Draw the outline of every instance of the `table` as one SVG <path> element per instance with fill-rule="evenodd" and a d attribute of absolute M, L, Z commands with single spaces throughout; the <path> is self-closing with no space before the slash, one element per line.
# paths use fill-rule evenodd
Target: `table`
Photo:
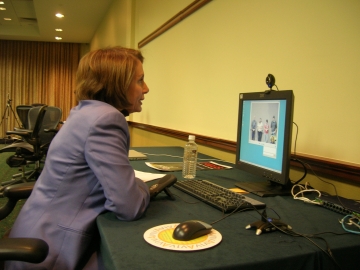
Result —
<path fill-rule="evenodd" d="M 130 222 L 119 221 L 112 212 L 104 213 L 97 218 L 97 223 L 101 238 L 101 254 L 107 269 L 268 269 L 339 269 L 329 257 L 315 245 L 303 237 L 292 237 L 278 231 L 256 235 L 254 229 L 246 230 L 245 226 L 260 219 L 260 215 L 255 211 L 248 211 L 234 214 L 213 225 L 213 228 L 220 232 L 223 238 L 221 243 L 213 248 L 192 252 L 180 252 L 161 249 L 148 244 L 143 237 L 144 232 L 150 228 L 163 224 L 178 223 L 188 220 L 195 219 L 210 223 L 219 219 L 223 216 L 222 212 L 202 202 L 192 204 L 188 202 L 197 202 L 196 199 L 172 187 L 171 192 L 177 196 L 175 201 L 171 200 L 163 191 L 152 201 L 145 214 L 141 219 Z M 277 217 L 275 212 L 279 215 L 282 221 L 292 226 L 294 231 L 305 234 L 314 234 L 324 232 L 345 233 L 338 221 L 343 216 L 322 207 L 297 201 L 290 196 L 261 198 L 251 194 L 246 195 L 266 203 L 268 216 Z M 320 236 L 326 239 L 337 262 L 341 269 L 357 269 L 359 264 L 360 238 L 356 234 L 336 235 L 327 233 Z M 235 181 L 248 181 L 252 176 L 235 169 L 228 170 L 210 170 L 198 171 L 197 178 L 206 179 L 228 188 L 233 187 Z M 158 156 L 148 155 L 148 162 L 180 162 L 184 149 L 180 147 L 138 147 L 133 149 L 146 153 L 172 155 L 170 156 Z M 145 165 L 145 161 L 131 161 L 134 169 L 146 172 L 160 173 Z M 324 241 L 313 239 L 323 249 L 327 249 Z M 199 153 L 199 159 L 212 158 Z M 181 181 L 181 172 L 173 172 L 177 177 Z M 150 186 L 155 182 L 148 182 Z"/>

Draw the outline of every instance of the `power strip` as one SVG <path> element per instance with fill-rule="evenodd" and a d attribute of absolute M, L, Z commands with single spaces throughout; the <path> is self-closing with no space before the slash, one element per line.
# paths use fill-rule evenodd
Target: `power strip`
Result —
<path fill-rule="evenodd" d="M 326 208 L 344 215 L 355 215 L 360 218 L 360 203 L 356 201 L 339 196 L 327 195 L 324 194 L 320 197 L 316 197 L 316 201 L 320 202 L 320 205 Z"/>

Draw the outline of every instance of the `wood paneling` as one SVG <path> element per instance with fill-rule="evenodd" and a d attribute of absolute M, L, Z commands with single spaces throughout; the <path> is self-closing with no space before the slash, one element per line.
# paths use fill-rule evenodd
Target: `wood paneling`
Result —
<path fill-rule="evenodd" d="M 310 168 L 317 173 L 322 173 L 340 178 L 347 182 L 360 183 L 360 167 L 355 164 L 347 163 L 329 159 L 316 157 L 308 155 L 298 154 L 296 156 L 292 155 L 292 158 L 300 160 L 307 165 L 308 172 Z M 209 137 L 199 134 L 195 134 L 197 143 L 232 153 L 236 154 L 236 142 L 222 139 Z M 156 133 L 172 137 L 186 141 L 188 137 L 188 133 L 183 132 L 150 125 L 146 124 L 129 121 L 129 126 L 147 131 L 148 132 Z M 301 163 L 291 160 L 291 166 L 296 167 L 302 167 Z"/>

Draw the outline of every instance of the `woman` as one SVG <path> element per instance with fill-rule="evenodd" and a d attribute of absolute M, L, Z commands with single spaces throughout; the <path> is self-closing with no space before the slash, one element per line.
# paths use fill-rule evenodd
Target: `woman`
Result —
<path fill-rule="evenodd" d="M 265 143 L 268 143 L 269 137 L 269 126 L 268 121 L 266 118 L 266 123 L 264 125 L 264 131 L 265 139 Z"/>
<path fill-rule="evenodd" d="M 90 52 L 81 59 L 77 73 L 77 87 L 75 92 L 79 104 L 72 109 L 66 122 L 52 141 L 43 170 L 30 197 L 23 207 L 12 229 L 10 237 L 31 237 L 44 239 L 49 244 L 49 253 L 45 261 L 37 266 L 18 262 L 7 262 L 6 269 L 26 269 L 34 266 L 38 269 L 101 269 L 101 259 L 96 257 L 96 249 L 99 245 L 97 236 L 96 217 L 106 211 L 113 211 L 120 220 L 128 221 L 140 218 L 149 204 L 149 189 L 145 183 L 136 177 L 128 159 L 128 154 L 130 137 L 125 117 L 130 113 L 140 112 L 144 95 L 150 92 L 144 80 L 143 57 L 138 50 L 114 47 Z"/>

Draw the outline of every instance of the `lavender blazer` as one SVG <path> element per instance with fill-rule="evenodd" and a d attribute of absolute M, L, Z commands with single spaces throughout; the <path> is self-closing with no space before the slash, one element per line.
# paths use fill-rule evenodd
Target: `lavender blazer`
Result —
<path fill-rule="evenodd" d="M 10 237 L 32 237 L 44 239 L 49 245 L 49 254 L 45 261 L 38 265 L 25 264 L 20 262 L 6 262 L 6 269 L 82 269 L 86 262 L 88 269 L 99 269 L 100 259 L 88 261 L 93 250 L 89 250 L 97 236 L 96 217 L 105 211 L 113 211 L 120 220 L 129 221 L 140 218 L 149 204 L 149 190 L 146 184 L 136 177 L 128 159 L 128 154 L 130 138 L 126 118 L 117 110 L 108 104 L 98 101 L 87 100 L 79 103 L 71 112 L 67 120 L 52 142 L 47 156 L 44 168 L 29 199 L 25 203 L 12 229 Z"/>

